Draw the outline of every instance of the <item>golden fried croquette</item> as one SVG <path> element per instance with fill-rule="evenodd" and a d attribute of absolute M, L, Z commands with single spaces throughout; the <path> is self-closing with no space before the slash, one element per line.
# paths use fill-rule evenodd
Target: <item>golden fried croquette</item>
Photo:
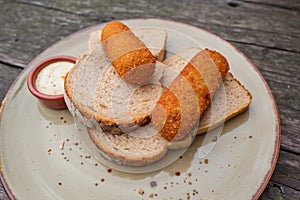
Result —
<path fill-rule="evenodd" d="M 210 103 L 212 96 L 221 84 L 222 80 L 229 69 L 229 65 L 227 61 L 219 52 L 206 49 L 201 51 L 195 56 L 192 59 L 183 69 L 180 73 L 164 92 L 157 103 L 152 114 L 152 121 L 155 127 L 159 132 L 161 136 L 170 141 L 174 140 L 178 140 L 184 137 L 199 121 L 199 119 L 203 114 Z"/>
<path fill-rule="evenodd" d="M 134 35 L 134 34 L 127 26 L 122 23 L 118 21 L 111 21 L 103 28 L 101 36 L 101 40 L 103 43 L 104 51 L 105 49 L 107 55 L 119 76 L 125 81 L 131 84 L 140 84 L 148 80 L 154 72 L 155 68 L 156 59 L 142 41 Z"/>

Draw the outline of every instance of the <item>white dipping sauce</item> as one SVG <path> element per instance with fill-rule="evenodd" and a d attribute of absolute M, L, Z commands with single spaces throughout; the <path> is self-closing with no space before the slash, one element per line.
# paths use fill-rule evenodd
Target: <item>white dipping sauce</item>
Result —
<path fill-rule="evenodd" d="M 67 73 L 74 65 L 73 63 L 65 61 L 61 61 L 50 64 L 42 69 L 38 74 L 35 83 L 36 89 L 40 92 L 44 94 L 51 95 L 56 95 L 63 94 L 64 92 L 64 78 Z"/>

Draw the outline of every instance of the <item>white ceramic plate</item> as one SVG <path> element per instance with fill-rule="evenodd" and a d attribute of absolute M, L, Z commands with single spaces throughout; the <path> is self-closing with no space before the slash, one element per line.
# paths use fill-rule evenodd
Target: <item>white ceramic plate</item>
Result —
<path fill-rule="evenodd" d="M 99 163 L 83 147 L 71 116 L 67 110 L 61 111 L 50 110 L 40 105 L 27 89 L 25 80 L 32 67 L 43 59 L 51 56 L 66 54 L 75 56 L 87 50 L 87 41 L 89 32 L 101 28 L 103 25 L 88 28 L 75 33 L 67 37 L 50 47 L 31 62 L 15 82 L 9 91 L 3 103 L 0 119 L 0 149 L 1 179 L 10 197 L 18 199 L 125 199 L 186 199 L 249 199 L 256 199 L 261 194 L 269 180 L 275 167 L 279 151 L 280 135 L 279 118 L 275 102 L 267 84 L 254 65 L 240 52 L 230 44 L 217 36 L 199 28 L 171 21 L 156 19 L 138 19 L 123 21 L 131 27 L 155 27 L 165 29 L 168 33 L 167 50 L 175 53 L 186 47 L 198 45 L 219 51 L 227 58 L 231 66 L 231 71 L 249 90 L 253 96 L 253 101 L 248 111 L 226 123 L 221 136 L 213 149 L 204 159 L 200 159 L 198 149 L 201 145 L 204 136 L 197 136 L 193 144 L 186 153 L 173 164 L 161 170 L 144 174 L 133 174 L 120 172 L 106 168 Z M 60 150 L 60 144 L 64 140 L 64 149 Z"/>

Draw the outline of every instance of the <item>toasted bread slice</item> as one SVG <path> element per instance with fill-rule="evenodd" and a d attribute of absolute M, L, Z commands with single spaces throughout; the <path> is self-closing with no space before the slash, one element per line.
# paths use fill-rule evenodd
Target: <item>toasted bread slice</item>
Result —
<path fill-rule="evenodd" d="M 158 134 L 154 134 L 155 130 L 148 127 L 142 127 L 144 128 L 135 129 L 133 132 L 120 135 L 114 135 L 110 133 L 106 133 L 101 130 L 89 129 L 88 130 L 89 135 L 94 144 L 98 147 L 101 155 L 108 160 L 118 164 L 129 166 L 142 166 L 153 163 L 159 160 L 164 157 L 167 152 L 167 145 L 168 141 L 163 138 Z M 138 135 L 143 133 L 143 137 Z"/>
<path fill-rule="evenodd" d="M 170 142 L 160 136 L 155 129 L 144 127 L 135 130 L 135 134 L 128 133 L 121 135 L 114 135 L 93 129 L 88 130 L 90 137 L 100 151 L 103 157 L 109 160 L 119 164 L 131 166 L 143 166 L 157 161 L 164 157 L 164 156 L 168 150 L 175 150 L 188 147 L 191 144 L 193 136 L 205 133 L 209 128 L 213 128 L 243 112 L 249 107 L 252 97 L 248 90 L 236 79 L 228 72 L 225 77 L 224 82 L 224 88 L 220 88 L 216 93 L 212 103 L 215 108 L 209 107 L 201 118 L 199 128 L 196 127 L 191 134 L 187 134 L 186 137 L 179 141 Z M 167 59 L 164 63 L 168 64 L 172 69 L 180 71 L 190 60 L 195 55 L 201 50 L 197 48 L 189 48 Z M 168 85 L 171 81 L 172 77 L 163 76 L 163 85 Z M 226 97 L 225 101 L 220 97 Z M 140 133 L 141 133 L 140 137 L 136 137 Z M 142 135 L 147 135 L 147 137 L 143 137 Z"/>
<path fill-rule="evenodd" d="M 122 127 L 133 127 L 138 124 L 140 125 L 149 121 L 149 117 L 153 107 L 161 94 L 162 88 L 159 82 L 162 75 L 162 63 L 156 62 L 156 69 L 150 80 L 146 84 L 139 86 L 135 86 L 125 83 L 117 74 L 106 55 L 99 38 L 96 42 L 99 31 L 90 34 L 89 44 L 90 52 L 79 56 L 75 65 L 70 71 L 65 78 L 65 100 L 69 109 L 73 115 L 78 117 L 84 124 L 90 128 L 109 130 L 113 133 L 118 134 L 123 133 Z M 161 30 L 153 29 L 142 29 L 137 31 L 147 47 L 154 52 L 156 57 L 163 57 L 162 54 L 164 51 L 166 36 L 166 32 Z M 154 36 L 158 37 L 160 43 L 152 42 Z"/>

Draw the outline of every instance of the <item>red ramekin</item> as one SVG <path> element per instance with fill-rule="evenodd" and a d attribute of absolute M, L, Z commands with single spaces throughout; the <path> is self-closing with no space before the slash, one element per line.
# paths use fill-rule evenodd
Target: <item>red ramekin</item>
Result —
<path fill-rule="evenodd" d="M 67 108 L 66 104 L 64 100 L 64 94 L 54 95 L 50 95 L 39 92 L 36 88 L 35 83 L 38 74 L 42 69 L 50 64 L 57 62 L 63 61 L 70 62 L 75 64 L 76 62 L 76 58 L 71 56 L 62 55 L 60 56 L 56 56 L 48 58 L 44 60 L 35 66 L 29 74 L 27 78 L 27 85 L 29 90 L 35 97 L 39 99 L 39 102 L 47 107 L 52 109 L 59 110 L 65 109 Z"/>

